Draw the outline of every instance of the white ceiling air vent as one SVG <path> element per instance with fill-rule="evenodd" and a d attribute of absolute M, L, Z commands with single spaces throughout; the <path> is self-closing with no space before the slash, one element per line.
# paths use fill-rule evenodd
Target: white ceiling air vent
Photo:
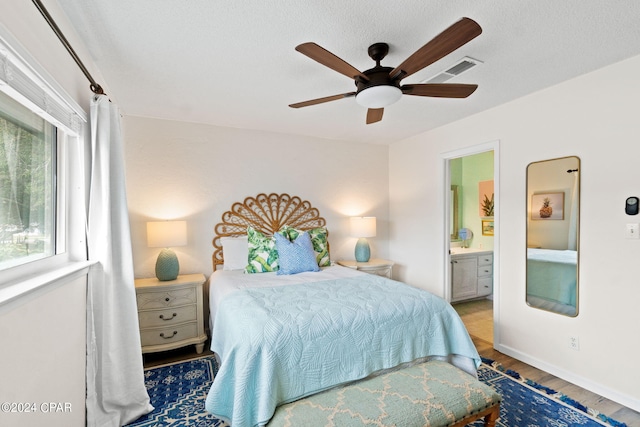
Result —
<path fill-rule="evenodd" d="M 422 83 L 442 83 L 447 81 L 454 77 L 458 76 L 463 73 L 473 68 L 478 65 L 482 64 L 484 62 L 468 57 L 464 57 L 453 65 L 447 69 L 428 79 L 422 81 Z"/>

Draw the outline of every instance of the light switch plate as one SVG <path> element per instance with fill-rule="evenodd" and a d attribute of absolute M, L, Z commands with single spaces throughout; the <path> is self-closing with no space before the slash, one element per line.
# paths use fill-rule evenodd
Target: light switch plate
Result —
<path fill-rule="evenodd" d="M 626 230 L 625 235 L 627 239 L 640 239 L 640 225 L 637 223 L 634 223 L 630 224 L 626 224 Z"/>

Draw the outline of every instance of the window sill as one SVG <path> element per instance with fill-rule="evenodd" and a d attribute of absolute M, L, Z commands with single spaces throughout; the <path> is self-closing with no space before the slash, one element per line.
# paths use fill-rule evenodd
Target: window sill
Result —
<path fill-rule="evenodd" d="M 0 288 L 0 308 L 46 287 L 58 283 L 62 280 L 69 280 L 88 273 L 88 269 L 95 263 L 91 261 L 81 261 L 68 263 L 56 269 L 6 285 Z"/>

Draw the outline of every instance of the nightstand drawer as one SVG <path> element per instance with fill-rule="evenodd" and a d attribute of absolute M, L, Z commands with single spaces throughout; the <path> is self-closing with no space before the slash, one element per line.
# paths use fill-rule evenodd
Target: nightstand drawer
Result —
<path fill-rule="evenodd" d="M 168 327 L 148 329 L 141 330 L 141 342 L 142 346 L 150 346 L 168 344 L 181 341 L 198 336 L 197 322 L 192 323 L 182 324 Z"/>
<path fill-rule="evenodd" d="M 371 259 L 370 261 L 364 262 L 360 262 L 348 260 L 341 260 L 336 262 L 342 266 L 358 270 L 369 274 L 373 274 L 391 279 L 392 275 L 392 268 L 394 263 L 390 261 L 382 259 Z"/>
<path fill-rule="evenodd" d="M 382 267 L 367 269 L 362 269 L 361 271 L 371 274 L 373 274 L 384 277 L 391 278 L 392 268 L 392 266 L 385 266 L 387 267 Z"/>
<path fill-rule="evenodd" d="M 193 305 L 171 308 L 162 310 L 158 310 L 139 312 L 139 318 L 140 328 L 160 327 L 197 320 L 197 305 Z"/>
<path fill-rule="evenodd" d="M 144 310 L 160 308 L 173 307 L 197 303 L 197 293 L 195 287 L 191 287 L 186 289 L 181 289 L 169 291 L 154 292 L 146 291 L 142 292 L 138 290 L 137 299 L 138 310 Z"/>

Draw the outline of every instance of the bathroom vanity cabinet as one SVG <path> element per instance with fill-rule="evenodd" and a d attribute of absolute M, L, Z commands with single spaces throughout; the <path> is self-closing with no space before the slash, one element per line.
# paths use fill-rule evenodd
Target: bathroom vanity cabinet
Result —
<path fill-rule="evenodd" d="M 455 302 L 472 299 L 487 297 L 492 294 L 493 276 L 493 253 L 490 251 L 480 251 L 468 249 L 459 252 L 451 254 L 451 302 Z"/>

